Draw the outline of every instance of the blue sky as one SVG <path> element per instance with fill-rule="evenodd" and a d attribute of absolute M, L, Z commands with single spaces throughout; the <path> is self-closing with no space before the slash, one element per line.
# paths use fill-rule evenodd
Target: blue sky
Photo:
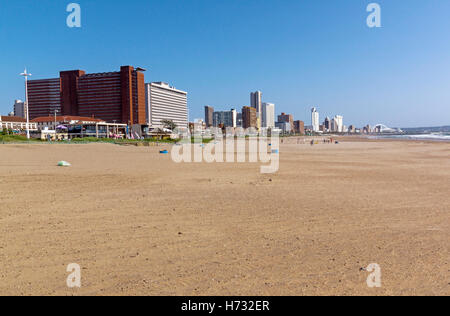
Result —
<path fill-rule="evenodd" d="M 18 75 L 26 65 L 36 78 L 57 77 L 60 70 L 81 69 L 91 72 L 117 71 L 121 65 L 132 65 L 147 68 L 146 81 L 164 81 L 189 92 L 190 119 L 203 117 L 203 105 L 211 105 L 218 109 L 240 108 L 249 104 L 250 91 L 263 90 L 263 101 L 276 103 L 276 112 L 288 112 L 310 124 L 309 110 L 313 105 L 319 108 L 322 117 L 343 114 L 345 123 L 359 125 L 381 123 L 397 127 L 450 125 L 450 0 L 338 0 L 136 0 L 120 1 L 90 0 L 3 0 L 0 4 L 0 36 L 1 58 L 0 89 L 0 113 L 5 114 L 11 110 L 14 99 L 24 97 L 23 79 Z M 79 30 L 66 27 L 66 6 L 71 2 L 80 3 L 82 11 L 82 26 Z M 377 1 L 382 7 L 382 29 L 371 29 L 366 26 L 367 4 Z"/>

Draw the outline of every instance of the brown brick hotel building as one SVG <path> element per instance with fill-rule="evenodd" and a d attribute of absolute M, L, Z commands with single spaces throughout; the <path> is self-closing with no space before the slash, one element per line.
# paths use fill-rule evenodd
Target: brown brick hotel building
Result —
<path fill-rule="evenodd" d="M 145 86 L 143 69 L 135 69 L 130 66 L 122 66 L 119 72 L 87 74 L 83 70 L 62 71 L 57 79 L 32 80 L 28 81 L 29 99 L 29 109 L 30 119 L 55 115 L 55 109 L 58 115 L 93 117 L 109 122 L 114 122 L 128 124 L 146 124 L 146 116 Z"/>

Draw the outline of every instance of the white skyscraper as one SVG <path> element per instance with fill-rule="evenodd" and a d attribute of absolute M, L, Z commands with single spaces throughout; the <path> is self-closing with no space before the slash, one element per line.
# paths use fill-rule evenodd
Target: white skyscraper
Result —
<path fill-rule="evenodd" d="M 262 106 L 262 120 L 261 127 L 264 128 L 275 128 L 275 105 L 271 103 L 263 103 Z"/>
<path fill-rule="evenodd" d="M 319 113 L 315 107 L 311 109 L 312 115 L 312 125 L 311 123 L 314 132 L 319 132 L 320 128 L 320 120 Z"/>
<path fill-rule="evenodd" d="M 340 133 L 344 132 L 343 116 L 336 115 L 331 121 L 331 128 L 330 130 L 331 132 Z"/>
<path fill-rule="evenodd" d="M 163 120 L 171 120 L 176 124 L 178 128 L 188 128 L 188 122 L 187 92 L 178 90 L 166 83 L 160 82 L 156 82 L 152 83 L 146 84 L 146 112 L 148 122 L 151 127 L 164 127 Z"/>
<path fill-rule="evenodd" d="M 341 132 L 345 132 L 344 131 L 343 116 L 336 115 L 334 119 L 336 124 L 336 132 L 343 133 Z"/>

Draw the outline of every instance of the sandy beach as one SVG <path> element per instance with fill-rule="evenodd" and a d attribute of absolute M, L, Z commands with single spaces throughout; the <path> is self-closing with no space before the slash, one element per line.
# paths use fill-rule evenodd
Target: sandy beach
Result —
<path fill-rule="evenodd" d="M 323 144 L 312 146 L 287 142 L 281 145 L 279 172 L 271 175 L 259 173 L 260 164 L 174 163 L 169 155 L 160 155 L 159 150 L 171 147 L 131 147 L 108 144 L 62 145 L 0 145 L 0 295 L 450 295 L 449 243 L 450 239 L 450 146 L 449 142 L 366 141 L 346 139 L 338 145 Z M 68 289 L 66 266 L 77 262 L 82 268 L 82 288 Z M 382 288 L 369 288 L 366 283 L 369 272 L 360 270 L 372 263 L 378 263 L 382 270 Z M 73 165 L 68 168 L 56 167 L 59 160 L 67 160 Z"/>

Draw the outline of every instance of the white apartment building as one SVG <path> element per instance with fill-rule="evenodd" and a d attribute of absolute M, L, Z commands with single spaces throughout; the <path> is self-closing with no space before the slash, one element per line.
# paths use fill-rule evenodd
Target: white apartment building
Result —
<path fill-rule="evenodd" d="M 262 106 L 262 122 L 261 127 L 264 128 L 275 128 L 275 105 L 271 103 L 263 103 Z"/>
<path fill-rule="evenodd" d="M 331 127 L 330 131 L 333 132 L 341 133 L 345 131 L 344 128 L 343 120 L 343 116 L 336 115 L 331 121 Z"/>
<path fill-rule="evenodd" d="M 320 120 L 319 113 L 315 107 L 314 106 L 311 110 L 312 114 L 311 118 L 312 124 L 312 130 L 315 132 L 319 132 L 320 130 Z"/>
<path fill-rule="evenodd" d="M 335 119 L 334 117 L 336 127 L 335 125 L 336 130 L 335 131 L 340 133 L 344 132 L 343 116 L 337 115 L 336 114 Z"/>
<path fill-rule="evenodd" d="M 26 111 L 25 102 L 24 102 L 20 100 L 15 100 L 14 107 L 14 116 L 26 119 Z"/>
<path fill-rule="evenodd" d="M 181 129 L 188 129 L 188 117 L 187 96 L 187 92 L 179 90 L 163 82 L 154 82 L 146 84 L 146 109 L 147 121 L 151 128 L 164 127 L 163 120 L 168 120 L 172 121 Z"/>

